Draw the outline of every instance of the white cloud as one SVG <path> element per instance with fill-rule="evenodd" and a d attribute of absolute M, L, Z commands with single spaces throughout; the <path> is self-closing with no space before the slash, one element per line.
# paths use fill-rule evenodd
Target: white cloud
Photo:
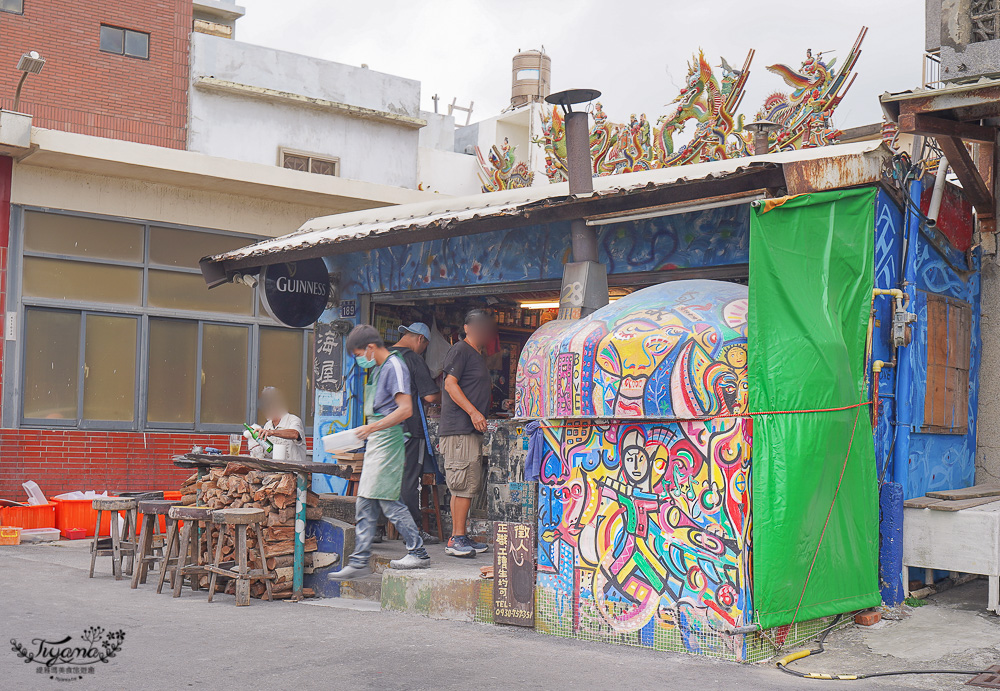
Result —
<path fill-rule="evenodd" d="M 600 88 L 606 113 L 619 122 L 632 113 L 646 113 L 654 122 L 677 93 L 686 73 L 686 61 L 701 47 L 714 66 L 721 55 L 738 67 L 750 48 L 757 50 L 741 112 L 751 118 L 768 93 L 787 89 L 779 77 L 766 71 L 765 66 L 781 62 L 797 68 L 808 47 L 844 60 L 863 23 L 870 27 L 856 71 L 859 76 L 837 112 L 837 125 L 844 128 L 880 121 L 879 94 L 919 86 L 923 43 L 923 0 L 840 0 L 835 3 L 806 0 L 716 0 L 696 2 L 672 0 L 633 0 L 629 2 L 507 0 L 503 2 L 471 0 L 366 0 L 241 0 L 248 13 L 237 24 L 238 39 L 349 64 L 367 63 L 371 69 L 420 80 L 423 108 L 432 109 L 431 95 L 440 94 L 442 105 L 457 97 L 460 106 L 475 101 L 473 120 L 496 114 L 509 102 L 512 56 L 520 49 L 544 47 L 552 58 L 554 90 L 575 87 Z"/>

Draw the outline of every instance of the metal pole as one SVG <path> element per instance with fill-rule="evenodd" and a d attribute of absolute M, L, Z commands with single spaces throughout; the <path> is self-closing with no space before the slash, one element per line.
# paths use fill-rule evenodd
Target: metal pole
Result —
<path fill-rule="evenodd" d="M 19 112 L 19 105 L 21 94 L 22 88 L 29 73 L 26 71 L 22 73 L 22 74 L 17 85 L 13 105 L 12 112 Z"/>
<path fill-rule="evenodd" d="M 754 135 L 754 155 L 759 155 L 769 153 L 769 133 L 762 128 L 758 128 Z"/>
<path fill-rule="evenodd" d="M 293 564 L 293 600 L 299 600 L 303 598 L 304 550 L 307 494 L 306 477 L 304 473 L 297 473 L 296 511 L 295 524 L 295 538 Z"/>
<path fill-rule="evenodd" d="M 569 178 L 569 188 L 571 194 L 585 194 L 593 192 L 593 175 L 589 139 L 589 114 L 584 111 L 572 111 L 565 114 L 565 120 L 567 155 L 567 166 Z"/>

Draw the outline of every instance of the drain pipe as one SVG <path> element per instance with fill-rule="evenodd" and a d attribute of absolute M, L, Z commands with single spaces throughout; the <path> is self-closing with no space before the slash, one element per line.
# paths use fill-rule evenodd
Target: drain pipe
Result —
<path fill-rule="evenodd" d="M 599 260 L 598 227 L 588 226 L 584 218 L 572 219 L 570 230 L 573 261 L 564 265 L 558 319 L 577 319 L 588 315 L 608 304 L 607 269 Z M 545 100 L 549 103 L 561 106 L 563 110 L 566 134 L 567 166 L 569 191 L 572 196 L 590 196 L 593 192 L 593 168 L 590 149 L 589 113 L 585 111 L 574 111 L 571 106 L 592 101 L 601 95 L 599 91 L 588 89 L 571 89 L 548 95 Z"/>
<path fill-rule="evenodd" d="M 927 217 L 932 222 L 928 225 L 936 225 L 939 214 L 944 191 L 949 164 L 947 157 L 943 156 L 939 160 L 939 162 L 928 210 Z"/>

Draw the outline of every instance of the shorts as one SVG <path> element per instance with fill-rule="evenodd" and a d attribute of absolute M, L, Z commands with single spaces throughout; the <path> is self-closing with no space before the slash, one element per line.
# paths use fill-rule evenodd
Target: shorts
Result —
<path fill-rule="evenodd" d="M 444 458 L 444 466 L 447 486 L 454 496 L 473 499 L 483 490 L 483 435 L 476 433 L 445 436 L 440 438 L 439 450 Z"/>

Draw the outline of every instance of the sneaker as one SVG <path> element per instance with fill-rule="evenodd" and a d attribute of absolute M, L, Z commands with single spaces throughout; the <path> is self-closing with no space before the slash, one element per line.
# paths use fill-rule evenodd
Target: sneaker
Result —
<path fill-rule="evenodd" d="M 486 543 L 478 542 L 466 536 L 465 539 L 468 544 L 478 553 L 483 553 L 489 550 L 489 545 Z"/>
<path fill-rule="evenodd" d="M 420 531 L 420 535 L 424 544 L 427 545 L 435 545 L 441 542 L 440 538 L 423 531 Z"/>
<path fill-rule="evenodd" d="M 364 578 L 372 574 L 370 566 L 363 566 L 347 565 L 337 572 L 328 575 L 328 580 L 334 581 L 353 580 Z"/>
<path fill-rule="evenodd" d="M 447 555 L 458 557 L 473 557 L 477 554 L 473 546 L 469 544 L 465 536 L 454 536 L 449 539 L 445 549 Z"/>
<path fill-rule="evenodd" d="M 429 568 L 431 559 L 423 549 L 419 551 L 423 553 L 422 557 L 419 553 L 409 553 L 401 559 L 390 561 L 389 566 L 393 569 L 414 569 Z"/>

